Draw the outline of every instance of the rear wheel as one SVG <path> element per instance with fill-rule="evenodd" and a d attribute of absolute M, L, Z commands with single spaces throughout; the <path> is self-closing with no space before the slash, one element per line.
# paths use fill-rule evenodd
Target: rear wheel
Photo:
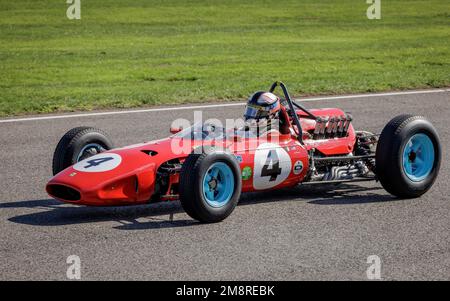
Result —
<path fill-rule="evenodd" d="M 376 152 L 376 173 L 378 178 L 385 189 L 390 193 L 399 197 L 409 198 L 418 197 L 430 189 L 434 182 L 439 172 L 441 157 L 441 148 L 437 132 L 431 123 L 423 117 L 410 115 L 400 115 L 391 120 L 385 127 L 382 132 L 379 139 Z"/>
<path fill-rule="evenodd" d="M 236 206 L 240 196 L 241 190 L 241 177 L 239 164 L 233 155 L 225 151 L 208 148 L 203 150 L 200 154 L 195 153 L 190 154 L 183 164 L 180 176 L 180 200 L 183 207 L 187 214 L 193 218 L 202 222 L 218 222 L 224 219 L 230 215 Z"/>
<path fill-rule="evenodd" d="M 78 127 L 70 130 L 61 138 L 55 150 L 53 158 L 53 176 L 70 166 L 80 161 L 102 152 L 113 148 L 113 144 L 112 142 L 103 131 L 90 127 Z"/>

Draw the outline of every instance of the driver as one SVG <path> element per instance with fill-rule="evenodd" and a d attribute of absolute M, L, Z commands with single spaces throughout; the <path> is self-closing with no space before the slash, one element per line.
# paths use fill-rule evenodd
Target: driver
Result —
<path fill-rule="evenodd" d="M 248 99 L 244 114 L 245 126 L 245 131 L 250 131 L 254 133 L 258 136 L 273 130 L 277 130 L 278 126 L 279 116 L 280 108 L 281 110 L 280 98 L 274 94 L 270 92 L 259 91 L 255 93 Z"/>

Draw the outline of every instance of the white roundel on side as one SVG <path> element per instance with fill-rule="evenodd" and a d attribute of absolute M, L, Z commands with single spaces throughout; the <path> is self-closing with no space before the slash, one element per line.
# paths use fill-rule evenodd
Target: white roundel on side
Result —
<path fill-rule="evenodd" d="M 77 163 L 72 167 L 76 170 L 84 172 L 104 172 L 112 170 L 119 166 L 122 160 L 121 156 L 119 154 L 111 153 L 101 153 L 88 158 Z"/>
<path fill-rule="evenodd" d="M 283 148 L 276 144 L 270 143 L 264 143 L 259 145 L 255 152 L 254 161 L 254 170 L 253 183 L 254 189 L 259 190 L 268 189 L 276 186 L 284 181 L 289 175 L 291 171 L 291 160 L 289 155 Z"/>

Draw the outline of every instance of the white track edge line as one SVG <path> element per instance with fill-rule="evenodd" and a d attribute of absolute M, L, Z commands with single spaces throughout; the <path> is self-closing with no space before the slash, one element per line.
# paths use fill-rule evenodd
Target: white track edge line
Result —
<path fill-rule="evenodd" d="M 127 110 L 119 111 L 113 111 L 90 113 L 71 114 L 63 115 L 40 116 L 36 117 L 15 118 L 9 119 L 0 119 L 0 123 L 6 123 L 32 121 L 58 119 L 84 117 L 101 116 L 110 115 L 129 114 L 140 113 L 155 112 L 179 110 L 186 110 L 210 108 L 240 106 L 246 104 L 242 102 L 236 103 L 229 103 L 209 105 L 199 105 L 175 107 L 170 107 L 146 109 Z M 420 94 L 439 93 L 450 92 L 450 89 L 436 89 L 432 90 L 405 91 L 401 92 L 391 92 L 367 94 L 359 94 L 339 96 L 316 97 L 308 98 L 300 98 L 295 100 L 302 102 L 308 102 L 324 100 L 352 99 L 357 98 L 364 98 L 375 97 L 390 96 L 405 95 Z"/>

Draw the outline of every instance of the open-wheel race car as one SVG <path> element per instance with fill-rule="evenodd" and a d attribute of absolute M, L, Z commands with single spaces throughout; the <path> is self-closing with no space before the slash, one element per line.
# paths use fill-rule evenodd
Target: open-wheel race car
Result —
<path fill-rule="evenodd" d="M 185 128 L 171 128 L 172 135 L 168 138 L 114 149 L 113 144 L 103 131 L 89 127 L 77 127 L 66 133 L 57 145 L 53 160 L 53 177 L 45 187 L 49 195 L 59 200 L 73 204 L 99 206 L 138 205 L 150 202 L 180 200 L 182 207 L 193 218 L 202 222 L 218 222 L 228 217 L 235 208 L 242 193 L 284 188 L 299 185 L 311 185 L 363 181 L 379 181 L 388 192 L 400 198 L 416 198 L 429 190 L 438 175 L 441 157 L 441 150 L 438 135 L 432 124 L 422 116 L 401 115 L 394 118 L 385 126 L 380 135 L 353 129 L 352 116 L 339 109 L 307 109 L 291 99 L 285 85 L 275 81 L 267 95 L 258 94 L 258 101 L 262 96 L 272 110 L 275 106 L 275 98 L 270 98 L 277 86 L 282 89 L 283 97 L 276 96 L 280 104 L 277 108 L 276 125 L 262 131 L 246 124 L 228 129 L 217 125 L 201 123 Z M 250 106 L 246 109 L 251 113 L 255 110 Z"/>

